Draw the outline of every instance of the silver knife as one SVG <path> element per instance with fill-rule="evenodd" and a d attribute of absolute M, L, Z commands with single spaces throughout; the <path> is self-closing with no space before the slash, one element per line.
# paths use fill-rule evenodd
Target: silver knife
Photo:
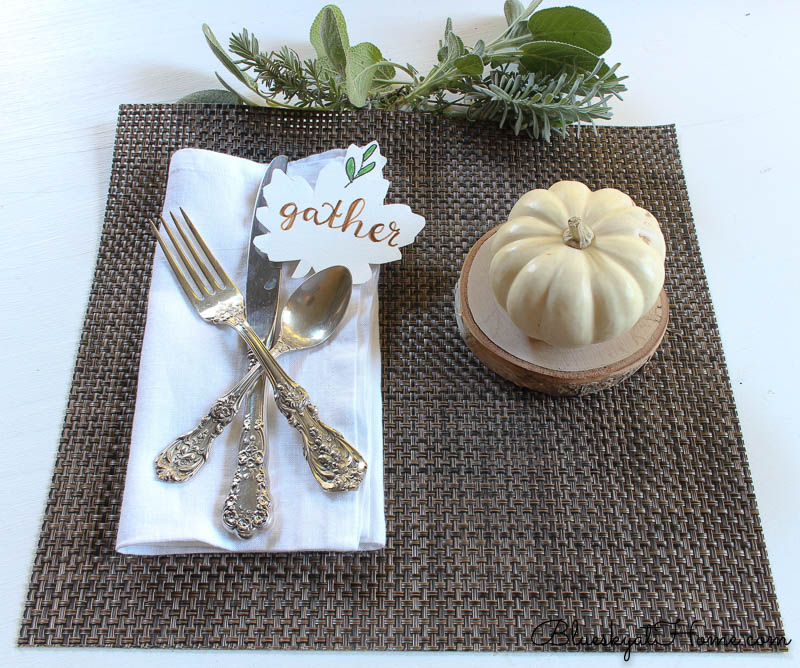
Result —
<path fill-rule="evenodd" d="M 265 378 L 260 378 L 245 398 L 246 412 L 240 438 L 237 466 L 223 510 L 223 524 L 241 538 L 251 538 L 257 531 L 269 528 L 274 518 L 267 469 L 268 454 L 264 416 L 264 402 Z M 253 244 L 253 238 L 262 232 L 256 216 L 257 209 L 266 204 L 263 193 L 265 186 L 269 184 L 275 171 L 286 171 L 288 164 L 287 156 L 279 156 L 271 162 L 259 186 L 253 213 L 249 240 L 245 304 L 248 322 L 269 347 L 272 341 L 280 294 L 281 263 L 273 262 Z M 250 368 L 256 365 L 256 358 L 249 352 Z"/>

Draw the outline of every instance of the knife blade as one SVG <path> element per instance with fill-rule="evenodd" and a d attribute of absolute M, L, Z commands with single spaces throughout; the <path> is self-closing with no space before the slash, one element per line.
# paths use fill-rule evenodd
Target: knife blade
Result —
<path fill-rule="evenodd" d="M 266 428 L 264 422 L 264 380 L 260 379 L 246 398 L 247 409 L 240 438 L 237 466 L 223 510 L 223 524 L 242 539 L 250 538 L 259 530 L 268 528 L 272 523 L 272 502 L 267 474 L 267 449 Z M 286 171 L 288 164 L 287 156 L 278 156 L 270 164 L 259 186 L 253 210 L 249 239 L 245 299 L 245 308 L 248 320 L 256 332 L 269 346 L 273 337 L 280 293 L 281 263 L 273 262 L 253 244 L 253 240 L 261 231 L 257 216 L 257 209 L 265 204 L 263 190 L 270 182 L 275 171 Z M 256 360 L 250 355 L 251 367 Z"/>
<path fill-rule="evenodd" d="M 263 193 L 265 186 L 269 184 L 275 171 L 286 171 L 288 164 L 288 158 L 282 155 L 275 158 L 270 164 L 260 184 L 253 210 L 249 240 L 245 297 L 245 308 L 248 320 L 257 333 L 270 344 L 277 312 L 280 289 L 281 263 L 273 262 L 253 244 L 253 239 L 261 233 L 261 226 L 257 219 L 257 209 L 266 204 Z"/>

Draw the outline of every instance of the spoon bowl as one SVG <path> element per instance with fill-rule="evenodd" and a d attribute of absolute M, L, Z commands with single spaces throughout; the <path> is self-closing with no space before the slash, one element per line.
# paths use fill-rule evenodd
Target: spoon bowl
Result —
<path fill-rule="evenodd" d="M 327 340 L 335 332 L 345 316 L 352 293 L 352 275 L 346 267 L 335 266 L 318 272 L 301 284 L 290 296 L 281 313 L 273 351 L 277 354 L 310 348 L 319 345 Z"/>

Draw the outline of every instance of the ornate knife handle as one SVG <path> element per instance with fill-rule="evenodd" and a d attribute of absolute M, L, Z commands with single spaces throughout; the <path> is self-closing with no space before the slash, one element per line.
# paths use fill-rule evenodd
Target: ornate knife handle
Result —
<path fill-rule="evenodd" d="M 245 418 L 240 439 L 237 464 L 237 468 L 232 481 L 229 494 L 224 505 L 222 518 L 225 526 L 241 538 L 246 539 L 251 537 L 258 531 L 269 528 L 275 519 L 272 510 L 273 503 L 269 488 L 266 467 L 267 445 L 263 418 L 264 398 L 263 380 L 259 380 L 252 392 L 250 399 L 250 408 Z"/>
<path fill-rule="evenodd" d="M 316 480 L 324 489 L 340 491 L 358 489 L 365 476 L 368 465 L 362 455 L 337 431 L 320 420 L 317 409 L 310 401 L 308 393 L 290 377 L 276 361 L 262 341 L 244 318 L 235 316 L 226 321 L 239 332 L 258 359 L 273 387 L 276 404 L 291 426 L 299 431 L 304 441 L 304 455 Z"/>
<path fill-rule="evenodd" d="M 239 410 L 244 398 L 261 374 L 261 366 L 255 366 L 227 393 L 216 402 L 207 414 L 194 429 L 180 436 L 163 450 L 159 454 L 154 461 L 156 474 L 159 479 L 166 482 L 185 482 L 195 475 L 209 457 L 212 443 L 231 421 Z"/>

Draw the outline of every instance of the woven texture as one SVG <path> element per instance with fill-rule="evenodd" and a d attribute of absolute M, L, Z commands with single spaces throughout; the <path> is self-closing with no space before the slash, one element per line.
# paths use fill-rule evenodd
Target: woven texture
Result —
<path fill-rule="evenodd" d="M 61 646 L 483 650 L 588 649 L 574 638 L 559 646 L 543 645 L 538 625 L 555 617 L 578 625 L 579 638 L 638 633 L 646 624 L 671 619 L 716 636 L 781 635 L 782 628 L 737 416 L 691 217 L 673 127 L 604 128 L 547 144 L 515 137 L 503 131 L 416 114 L 311 114 L 238 107 L 137 105 L 121 107 L 105 224 L 59 450 L 19 636 L 19 644 Z M 388 547 L 380 552 L 130 557 L 113 552 L 129 445 L 154 243 L 145 221 L 160 212 L 171 152 L 182 147 L 201 147 L 266 162 L 279 152 L 294 157 L 377 139 L 388 159 L 389 201 L 406 202 L 429 222 L 401 262 L 386 266 L 380 281 Z M 672 315 L 664 344 L 642 371 L 620 386 L 587 397 L 555 398 L 520 389 L 483 368 L 460 339 L 454 317 L 453 290 L 466 252 L 484 232 L 500 222 L 523 191 L 574 178 L 594 188 L 612 186 L 622 189 L 661 221 L 668 247 L 666 284 Z M 674 643 L 641 648 L 667 650 L 706 649 L 682 635 Z"/>

